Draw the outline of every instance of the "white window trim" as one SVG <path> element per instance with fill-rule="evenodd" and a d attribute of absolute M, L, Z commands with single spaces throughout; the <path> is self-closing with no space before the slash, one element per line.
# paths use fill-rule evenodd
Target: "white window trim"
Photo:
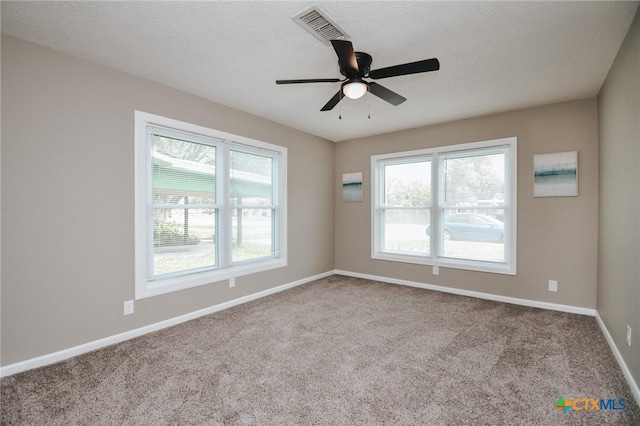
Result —
<path fill-rule="evenodd" d="M 517 275 L 517 137 L 510 137 L 500 139 L 400 152 L 376 155 L 371 157 L 371 197 L 372 201 L 371 214 L 371 259 L 426 265 L 500 274 Z M 507 229 L 505 243 L 505 262 L 496 262 L 438 257 L 440 241 L 436 238 L 432 239 L 430 255 L 418 255 L 390 253 L 379 250 L 382 245 L 382 224 L 379 209 L 381 201 L 383 184 L 379 167 L 380 162 L 385 160 L 424 156 L 431 156 L 432 166 L 432 184 L 431 221 L 434 230 L 433 235 L 440 235 L 440 230 L 442 225 L 440 215 L 434 213 L 439 207 L 439 199 L 440 185 L 439 166 L 433 167 L 440 162 L 439 155 L 452 153 L 458 151 L 467 151 L 509 145 L 509 157 L 506 161 L 505 180 L 505 192 L 509 198 L 504 214 L 509 213 L 508 218 L 505 222 Z"/>
<path fill-rule="evenodd" d="M 189 123 L 135 110 L 135 186 L 134 190 L 135 196 L 134 206 L 135 246 L 134 252 L 135 260 L 135 300 L 146 298 L 242 276 L 287 266 L 287 148 Z M 146 130 L 148 125 L 155 125 L 225 141 L 230 146 L 245 146 L 251 149 L 262 149 L 279 153 L 279 172 L 274 186 L 278 207 L 278 219 L 276 225 L 276 248 L 278 257 L 239 263 L 213 270 L 148 281 L 146 268 L 147 246 L 147 196 L 148 160 L 146 142 Z M 221 171 L 226 175 L 227 171 Z"/>

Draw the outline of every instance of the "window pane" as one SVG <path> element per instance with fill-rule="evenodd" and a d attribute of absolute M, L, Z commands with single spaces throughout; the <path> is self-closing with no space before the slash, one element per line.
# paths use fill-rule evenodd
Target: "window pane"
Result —
<path fill-rule="evenodd" d="M 248 208 L 237 208 L 233 210 L 232 225 L 232 261 L 235 262 L 265 257 L 270 257 L 274 255 L 274 210 L 270 209 Z"/>
<path fill-rule="evenodd" d="M 428 226 L 430 219 L 430 210 L 416 209 L 385 209 L 384 212 L 383 224 L 384 228 L 383 251 L 395 253 L 428 255 L 430 251 L 430 243 Z"/>
<path fill-rule="evenodd" d="M 156 209 L 154 211 L 153 236 L 153 276 L 187 271 L 192 269 L 216 267 L 215 244 L 215 235 L 217 216 L 217 211 L 213 209 Z"/>
<path fill-rule="evenodd" d="M 488 154 L 463 156 L 465 157 L 454 156 L 443 160 L 444 186 L 443 193 L 444 197 L 443 201 L 446 206 L 480 206 L 495 205 L 502 206 L 505 199 L 505 154 L 494 152 Z"/>
<path fill-rule="evenodd" d="M 272 205 L 273 201 L 273 158 L 270 157 L 232 150 L 230 154 L 231 159 L 230 182 L 231 186 L 230 191 L 232 203 L 237 205 L 268 206 Z"/>
<path fill-rule="evenodd" d="M 154 203 L 186 204 L 215 204 L 216 175 L 215 171 L 216 149 L 211 146 L 157 135 L 153 135 L 152 152 L 152 177 L 153 199 Z"/>
<path fill-rule="evenodd" d="M 504 244 L 505 228 L 503 221 L 504 215 L 504 209 L 479 209 L 469 210 L 447 209 L 443 224 L 443 253 L 445 257 L 460 259 L 505 262 Z"/>
<path fill-rule="evenodd" d="M 443 256 L 451 258 L 499 262 L 505 262 L 504 236 L 505 234 L 504 217 L 505 189 L 505 165 L 506 157 L 504 152 L 492 151 L 488 153 L 460 155 L 456 154 L 444 158 L 443 163 L 444 186 L 443 191 L 445 205 L 442 234 L 443 244 Z"/>
<path fill-rule="evenodd" d="M 385 165 L 384 170 L 384 206 L 423 207 L 430 206 L 431 200 L 431 161 L 420 161 L 401 164 L 393 164 Z"/>

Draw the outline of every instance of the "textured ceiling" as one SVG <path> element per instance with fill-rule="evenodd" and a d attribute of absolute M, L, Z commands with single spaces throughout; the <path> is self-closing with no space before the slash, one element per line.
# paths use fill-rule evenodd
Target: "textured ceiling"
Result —
<path fill-rule="evenodd" d="M 1 2 L 2 32 L 137 75 L 333 141 L 338 141 L 497 112 L 595 96 L 603 82 L 638 7 L 637 2 L 269 2 Z M 313 4 L 318 5 L 349 34 L 356 50 L 373 55 L 372 69 L 434 57 L 440 59 L 441 69 L 436 72 L 376 80 L 409 99 L 397 108 L 369 94 L 360 100 L 344 99 L 332 112 L 319 111 L 338 89 L 340 83 L 276 86 L 275 79 L 340 77 L 335 52 L 298 26 L 291 18 Z"/>

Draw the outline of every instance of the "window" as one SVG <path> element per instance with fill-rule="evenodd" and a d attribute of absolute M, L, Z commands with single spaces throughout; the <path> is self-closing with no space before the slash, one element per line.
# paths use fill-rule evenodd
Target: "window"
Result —
<path fill-rule="evenodd" d="M 136 111 L 135 122 L 136 185 L 135 189 L 136 299 L 143 298 L 279 267 L 286 266 L 286 149 L 281 147 L 158 116 Z"/>
<path fill-rule="evenodd" d="M 516 137 L 503 139 L 406 152 L 372 156 L 373 205 L 372 212 L 372 258 L 516 275 L 516 192 L 517 142 Z"/>

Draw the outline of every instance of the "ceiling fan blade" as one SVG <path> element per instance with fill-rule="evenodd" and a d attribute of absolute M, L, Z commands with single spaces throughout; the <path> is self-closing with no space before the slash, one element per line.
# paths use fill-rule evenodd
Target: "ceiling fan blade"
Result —
<path fill-rule="evenodd" d="M 419 73 L 439 70 L 440 66 L 439 62 L 437 58 L 434 58 L 425 60 L 382 68 L 370 71 L 369 77 L 373 79 L 378 79 L 398 76 Z"/>
<path fill-rule="evenodd" d="M 407 99 L 400 95 L 381 85 L 374 82 L 368 83 L 369 89 L 371 93 L 388 102 L 395 106 L 399 105 Z"/>
<path fill-rule="evenodd" d="M 330 40 L 338 57 L 341 70 L 357 73 L 359 69 L 354 49 L 350 41 L 342 40 Z"/>
<path fill-rule="evenodd" d="M 327 111 L 332 109 L 339 103 L 343 96 L 341 88 L 322 108 L 321 111 Z"/>
<path fill-rule="evenodd" d="M 276 84 L 290 84 L 311 83 L 333 83 L 341 81 L 340 79 L 336 78 L 324 78 L 322 79 L 304 79 L 282 80 L 276 80 Z"/>

